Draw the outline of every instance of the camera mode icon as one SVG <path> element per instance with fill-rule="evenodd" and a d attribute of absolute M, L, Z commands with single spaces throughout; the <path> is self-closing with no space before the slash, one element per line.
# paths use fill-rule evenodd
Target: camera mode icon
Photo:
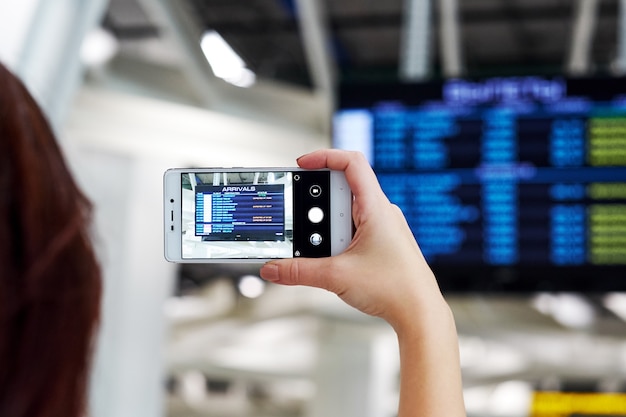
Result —
<path fill-rule="evenodd" d="M 309 190 L 311 196 L 317 198 L 315 197 L 319 197 L 322 193 L 322 188 L 318 185 L 312 185 Z"/>
<path fill-rule="evenodd" d="M 322 242 L 322 236 L 318 233 L 314 233 L 310 236 L 309 240 L 311 244 L 315 246 L 319 246 Z"/>

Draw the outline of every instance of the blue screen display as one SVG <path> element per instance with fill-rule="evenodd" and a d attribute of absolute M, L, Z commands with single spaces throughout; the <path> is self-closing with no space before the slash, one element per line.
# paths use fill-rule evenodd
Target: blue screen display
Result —
<path fill-rule="evenodd" d="M 372 85 L 344 85 L 340 91 L 339 108 L 334 117 L 334 147 L 364 151 L 372 165 L 387 196 L 402 209 L 423 252 L 432 265 L 506 267 L 532 266 L 557 267 L 600 266 L 620 267 L 626 265 L 626 79 L 569 79 L 558 77 L 513 77 L 472 80 L 454 80 L 416 84 Z"/>

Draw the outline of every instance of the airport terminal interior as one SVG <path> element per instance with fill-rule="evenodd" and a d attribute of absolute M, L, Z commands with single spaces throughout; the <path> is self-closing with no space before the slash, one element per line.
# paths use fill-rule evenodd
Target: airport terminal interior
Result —
<path fill-rule="evenodd" d="M 453 310 L 458 330 L 466 411 L 469 417 L 626 416 L 626 0 L 150 0 L 22 0 L 19 5 L 0 5 L 0 58 L 25 80 L 48 114 L 77 179 L 95 206 L 94 235 L 105 277 L 103 310 L 91 381 L 90 408 L 92 417 L 392 417 L 397 415 L 399 368 L 396 336 L 387 324 L 344 305 L 334 294 L 319 289 L 280 286 L 260 280 L 256 263 L 170 263 L 163 256 L 163 172 L 172 167 L 292 167 L 297 157 L 314 149 L 333 147 L 364 151 L 390 200 L 402 208 Z"/>

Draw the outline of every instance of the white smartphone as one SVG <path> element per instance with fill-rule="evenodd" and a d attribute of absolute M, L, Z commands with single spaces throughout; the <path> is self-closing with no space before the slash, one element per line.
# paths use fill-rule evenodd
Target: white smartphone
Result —
<path fill-rule="evenodd" d="M 171 262 L 196 263 L 223 262 L 264 262 L 271 259 L 301 257 L 324 257 L 339 254 L 349 245 L 353 235 L 352 211 L 352 194 L 343 172 L 328 170 L 305 170 L 297 168 L 178 168 L 167 170 L 164 175 L 164 242 L 165 258 Z"/>

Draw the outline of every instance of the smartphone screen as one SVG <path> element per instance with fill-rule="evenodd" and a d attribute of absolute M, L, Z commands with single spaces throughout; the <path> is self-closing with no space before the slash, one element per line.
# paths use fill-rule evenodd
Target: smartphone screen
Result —
<path fill-rule="evenodd" d="M 243 172 L 205 173 L 185 173 L 181 176 L 183 193 L 182 198 L 182 257 L 187 259 L 202 258 L 283 258 L 293 256 L 293 174 L 289 172 L 267 172 L 247 173 Z"/>
<path fill-rule="evenodd" d="M 215 260 L 257 260 L 298 257 L 318 257 L 329 256 L 345 248 L 351 239 L 351 221 L 350 217 L 351 195 L 342 173 L 325 170 L 306 171 L 255 169 L 228 169 L 182 170 L 168 170 L 165 177 L 166 226 L 166 258 L 171 261 L 196 262 Z"/>

